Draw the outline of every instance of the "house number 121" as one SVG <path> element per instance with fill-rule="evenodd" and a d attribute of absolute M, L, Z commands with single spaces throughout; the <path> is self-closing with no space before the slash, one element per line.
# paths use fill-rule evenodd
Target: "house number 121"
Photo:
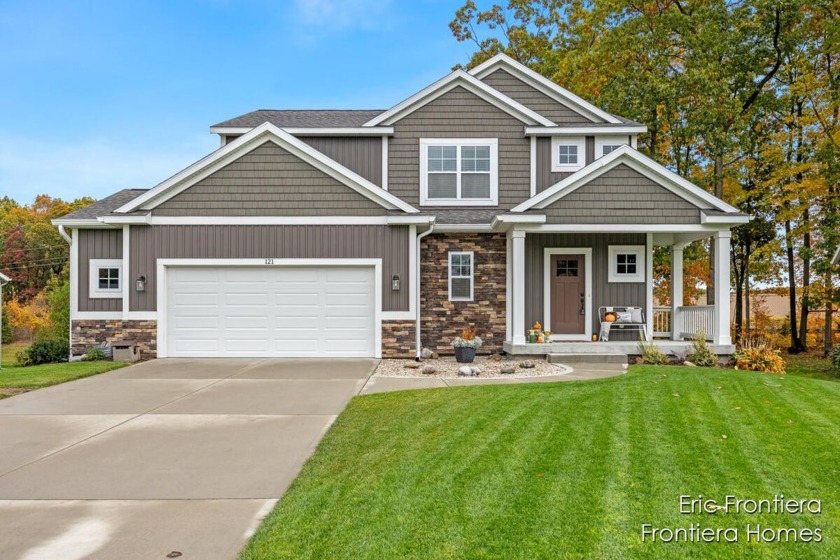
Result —
<path fill-rule="evenodd" d="M 265 264 L 268 265 L 273 265 L 274 263 L 274 259 L 272 258 L 266 258 L 265 260 Z"/>

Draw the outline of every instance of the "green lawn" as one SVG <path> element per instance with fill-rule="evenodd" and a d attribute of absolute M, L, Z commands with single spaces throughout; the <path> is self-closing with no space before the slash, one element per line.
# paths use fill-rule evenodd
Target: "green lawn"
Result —
<path fill-rule="evenodd" d="M 504 385 L 401 392 L 355 398 L 339 418 L 294 483 L 242 554 L 242 559 L 295 558 L 709 558 L 840 558 L 840 383 L 798 377 L 698 368 L 634 366 L 626 376 L 598 381 L 550 384 Z M 729 494 L 750 500 L 775 497 L 822 499 L 821 515 L 679 514 L 679 495 L 701 495 L 721 500 Z M 657 527 L 734 527 L 740 530 L 739 544 L 641 542 L 641 529 L 646 522 Z M 822 530 L 823 543 L 746 544 L 746 526 L 817 528 Z"/>
<path fill-rule="evenodd" d="M 16 343 L 3 346 L 2 367 L 0 371 L 0 399 L 22 392 L 66 382 L 98 374 L 125 366 L 125 363 L 107 361 L 46 364 L 27 367 L 16 366 L 15 355 L 28 344 Z"/>
<path fill-rule="evenodd" d="M 822 350 L 812 350 L 798 354 L 789 354 L 783 350 L 781 354 L 785 360 L 787 365 L 786 370 L 788 374 L 819 379 L 840 380 L 840 376 L 834 371 L 830 360 L 822 357 Z"/>

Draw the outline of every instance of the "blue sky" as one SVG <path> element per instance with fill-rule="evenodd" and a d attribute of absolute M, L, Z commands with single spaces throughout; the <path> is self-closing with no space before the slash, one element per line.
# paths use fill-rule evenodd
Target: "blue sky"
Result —
<path fill-rule="evenodd" d="M 473 46 L 455 41 L 447 25 L 463 1 L 405 0 L 192 0 L 164 2 L 0 0 L 0 152 L 0 194 L 28 204 L 40 192 L 70 200 L 85 194 L 99 198 L 125 187 L 149 188 L 218 147 L 218 139 L 207 130 L 213 124 L 257 108 L 387 108 L 449 72 L 454 64 L 467 62 Z"/>

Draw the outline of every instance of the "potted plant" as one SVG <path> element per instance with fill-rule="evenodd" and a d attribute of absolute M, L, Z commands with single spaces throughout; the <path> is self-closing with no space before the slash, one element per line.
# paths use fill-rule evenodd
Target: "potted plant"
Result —
<path fill-rule="evenodd" d="M 481 338 L 476 335 L 475 329 L 470 327 L 462 330 L 459 336 L 454 339 L 452 343 L 454 349 L 456 361 L 460 363 L 471 363 L 475 360 L 476 351 L 482 344 Z"/>

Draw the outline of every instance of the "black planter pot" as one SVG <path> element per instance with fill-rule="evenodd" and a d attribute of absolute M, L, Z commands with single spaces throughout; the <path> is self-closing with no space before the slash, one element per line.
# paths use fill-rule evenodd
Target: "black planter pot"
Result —
<path fill-rule="evenodd" d="M 474 361 L 476 354 L 476 348 L 468 347 L 454 347 L 456 362 L 461 363 L 471 363 Z"/>

